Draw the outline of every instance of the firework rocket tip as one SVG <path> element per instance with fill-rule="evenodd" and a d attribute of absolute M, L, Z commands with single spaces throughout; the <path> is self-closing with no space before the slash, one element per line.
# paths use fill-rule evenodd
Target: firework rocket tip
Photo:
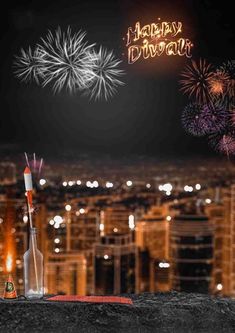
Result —
<path fill-rule="evenodd" d="M 29 167 L 27 165 L 24 170 L 24 174 L 31 174 L 31 171 Z"/>

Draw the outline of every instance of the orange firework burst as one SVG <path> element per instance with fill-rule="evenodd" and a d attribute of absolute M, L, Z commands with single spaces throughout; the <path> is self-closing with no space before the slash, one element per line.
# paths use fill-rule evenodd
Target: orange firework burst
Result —
<path fill-rule="evenodd" d="M 226 93 L 227 88 L 230 77 L 228 73 L 225 70 L 221 69 L 220 71 L 220 69 L 213 73 L 213 74 L 209 81 L 209 90 L 212 95 L 222 95 Z"/>
<path fill-rule="evenodd" d="M 198 63 L 192 60 L 190 65 L 187 65 L 183 72 L 181 74 L 182 79 L 180 81 L 182 93 L 188 94 L 191 98 L 193 95 L 198 103 L 208 103 L 210 100 L 210 82 L 213 76 L 212 66 L 204 60 L 200 59 Z"/>

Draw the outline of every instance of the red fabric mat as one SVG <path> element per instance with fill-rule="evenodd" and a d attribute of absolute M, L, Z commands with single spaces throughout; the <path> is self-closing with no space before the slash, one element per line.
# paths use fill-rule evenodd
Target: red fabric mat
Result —
<path fill-rule="evenodd" d="M 133 304 L 132 300 L 130 298 L 114 296 L 87 296 L 67 295 L 57 295 L 59 296 L 54 296 L 47 299 L 47 300 L 52 301 L 56 301 L 67 302 L 65 301 L 74 302 L 82 302 L 101 303 L 112 303 L 129 304 Z"/>

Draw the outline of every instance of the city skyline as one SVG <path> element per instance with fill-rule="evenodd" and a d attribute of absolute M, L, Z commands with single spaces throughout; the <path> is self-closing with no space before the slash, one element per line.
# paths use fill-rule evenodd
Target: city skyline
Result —
<path fill-rule="evenodd" d="M 34 189 L 33 216 L 34 225 L 37 229 L 37 244 L 44 257 L 45 281 L 45 293 L 60 294 L 78 294 L 82 295 L 154 292 L 174 290 L 190 292 L 198 292 L 232 296 L 234 292 L 233 272 L 229 263 L 233 261 L 233 236 L 230 231 L 234 223 L 234 185 L 234 166 L 228 169 L 226 164 L 212 164 L 196 165 L 192 163 L 180 168 L 168 163 L 166 169 L 153 165 L 152 173 L 141 177 L 135 174 L 136 165 L 132 165 L 123 175 L 119 175 L 112 169 L 115 174 L 115 180 L 104 169 L 101 175 L 89 173 L 88 168 L 75 164 L 70 165 L 70 171 L 65 173 L 66 165 L 48 166 L 42 178 L 34 177 L 33 185 Z M 5 274 L 12 273 L 18 292 L 23 293 L 23 256 L 28 246 L 28 226 L 29 220 L 25 203 L 24 187 L 21 174 L 17 172 L 16 165 L 11 162 L 0 162 L 0 285 L 4 286 Z M 80 170 L 79 177 L 76 170 Z"/>

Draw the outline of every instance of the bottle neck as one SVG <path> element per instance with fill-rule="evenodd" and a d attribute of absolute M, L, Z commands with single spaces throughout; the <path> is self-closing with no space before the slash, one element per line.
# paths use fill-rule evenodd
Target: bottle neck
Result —
<path fill-rule="evenodd" d="M 33 249 L 34 246 L 34 249 L 37 249 L 37 240 L 36 233 L 30 232 L 29 248 L 32 249 Z"/>

